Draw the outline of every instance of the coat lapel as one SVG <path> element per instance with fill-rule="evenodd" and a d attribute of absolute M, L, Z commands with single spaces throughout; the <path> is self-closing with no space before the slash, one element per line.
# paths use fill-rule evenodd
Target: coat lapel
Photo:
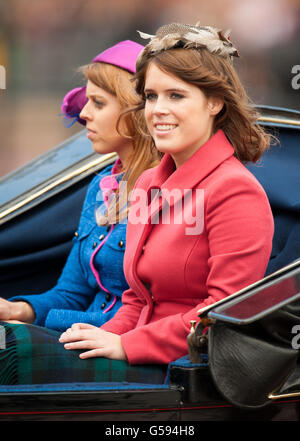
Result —
<path fill-rule="evenodd" d="M 175 189 L 179 190 L 172 199 L 171 204 L 175 204 L 179 198 L 184 196 L 185 190 L 192 190 L 216 168 L 223 162 L 234 154 L 234 149 L 227 139 L 223 131 L 219 130 L 216 134 L 211 137 L 197 152 L 176 170 L 174 168 L 174 162 L 169 154 L 165 155 L 161 163 L 158 168 L 157 173 L 153 180 L 152 185 L 153 185 L 170 192 Z M 171 164 L 173 164 L 173 172 L 166 177 L 166 174 L 172 169 Z"/>

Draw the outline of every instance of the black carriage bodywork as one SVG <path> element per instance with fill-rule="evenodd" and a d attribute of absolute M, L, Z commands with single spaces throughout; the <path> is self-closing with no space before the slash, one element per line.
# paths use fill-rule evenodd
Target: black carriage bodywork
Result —
<path fill-rule="evenodd" d="M 54 285 L 71 247 L 73 235 L 76 229 L 86 189 L 94 174 L 116 159 L 114 155 L 99 156 L 94 153 L 84 134 L 80 132 L 61 145 L 0 180 L 0 270 L 1 296 L 8 298 L 13 295 L 26 292 L 31 293 L 43 292 Z M 0 386 L 0 420 L 68 420 L 143 421 L 274 420 L 300 420 L 300 396 L 295 385 L 282 394 L 272 394 L 267 405 L 251 409 L 239 408 L 227 401 L 218 390 L 210 374 L 207 362 L 192 364 L 185 360 L 180 360 L 169 366 L 169 380 L 165 385 L 105 384 L 100 383 L 10 386 Z M 263 290 L 265 283 L 276 281 L 282 274 L 278 269 L 294 263 L 300 256 L 299 203 L 297 197 L 300 187 L 299 176 L 295 171 L 300 152 L 299 148 L 300 132 L 300 112 L 268 107 L 260 107 L 260 123 L 273 131 L 280 141 L 280 146 L 273 147 L 264 156 L 261 164 L 249 167 L 263 185 L 270 199 L 275 219 L 275 239 L 266 280 L 260 281 Z M 291 270 L 289 265 L 284 273 Z"/>

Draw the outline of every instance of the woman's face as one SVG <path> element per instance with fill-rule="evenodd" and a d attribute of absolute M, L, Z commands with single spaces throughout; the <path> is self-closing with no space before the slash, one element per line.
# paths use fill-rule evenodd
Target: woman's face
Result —
<path fill-rule="evenodd" d="M 152 62 L 147 69 L 145 83 L 145 89 L 144 91 L 146 99 L 145 110 L 145 116 L 148 128 L 158 150 L 171 155 L 177 168 L 193 155 L 212 135 L 214 117 L 222 109 L 222 101 L 215 98 L 207 98 L 199 88 L 184 81 L 177 77 L 162 71 L 156 64 Z"/>
<path fill-rule="evenodd" d="M 122 162 L 127 158 L 132 149 L 131 141 L 119 135 L 117 128 L 117 122 L 122 108 L 116 97 L 88 80 L 86 90 L 86 94 L 88 101 L 80 113 L 80 117 L 86 121 L 87 136 L 91 141 L 95 152 L 102 154 L 116 152 L 119 156 Z"/>

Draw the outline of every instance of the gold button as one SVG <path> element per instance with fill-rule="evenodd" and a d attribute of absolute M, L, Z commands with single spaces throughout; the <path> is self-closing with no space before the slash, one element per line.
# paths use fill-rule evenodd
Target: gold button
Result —
<path fill-rule="evenodd" d="M 97 245 L 97 242 L 94 242 L 92 246 L 93 249 L 95 249 Z"/>
<path fill-rule="evenodd" d="M 104 233 L 103 235 L 102 233 L 99 237 L 99 240 L 103 240 L 105 237 Z"/>
<path fill-rule="evenodd" d="M 124 243 L 121 239 L 118 244 L 118 245 L 121 249 L 124 245 Z"/>
<path fill-rule="evenodd" d="M 76 231 L 74 235 L 76 236 L 74 237 L 79 237 L 79 235 L 77 231 Z"/>

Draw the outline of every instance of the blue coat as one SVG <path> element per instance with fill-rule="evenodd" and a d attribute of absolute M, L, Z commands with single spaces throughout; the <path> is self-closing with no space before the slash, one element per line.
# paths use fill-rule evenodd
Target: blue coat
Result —
<path fill-rule="evenodd" d="M 103 177 L 111 174 L 112 166 L 108 166 L 98 175 L 94 178 L 89 186 L 84 203 L 78 228 L 74 236 L 72 248 L 57 284 L 51 289 L 43 294 L 27 295 L 19 295 L 9 299 L 13 301 L 24 300 L 30 303 L 35 311 L 36 317 L 34 324 L 61 331 L 66 329 L 76 322 L 84 322 L 99 326 L 112 318 L 121 305 L 121 297 L 124 290 L 129 289 L 123 271 L 123 260 L 126 241 L 126 222 L 107 227 L 97 225 L 95 218 L 95 209 L 104 206 L 103 197 L 99 184 Z"/>

